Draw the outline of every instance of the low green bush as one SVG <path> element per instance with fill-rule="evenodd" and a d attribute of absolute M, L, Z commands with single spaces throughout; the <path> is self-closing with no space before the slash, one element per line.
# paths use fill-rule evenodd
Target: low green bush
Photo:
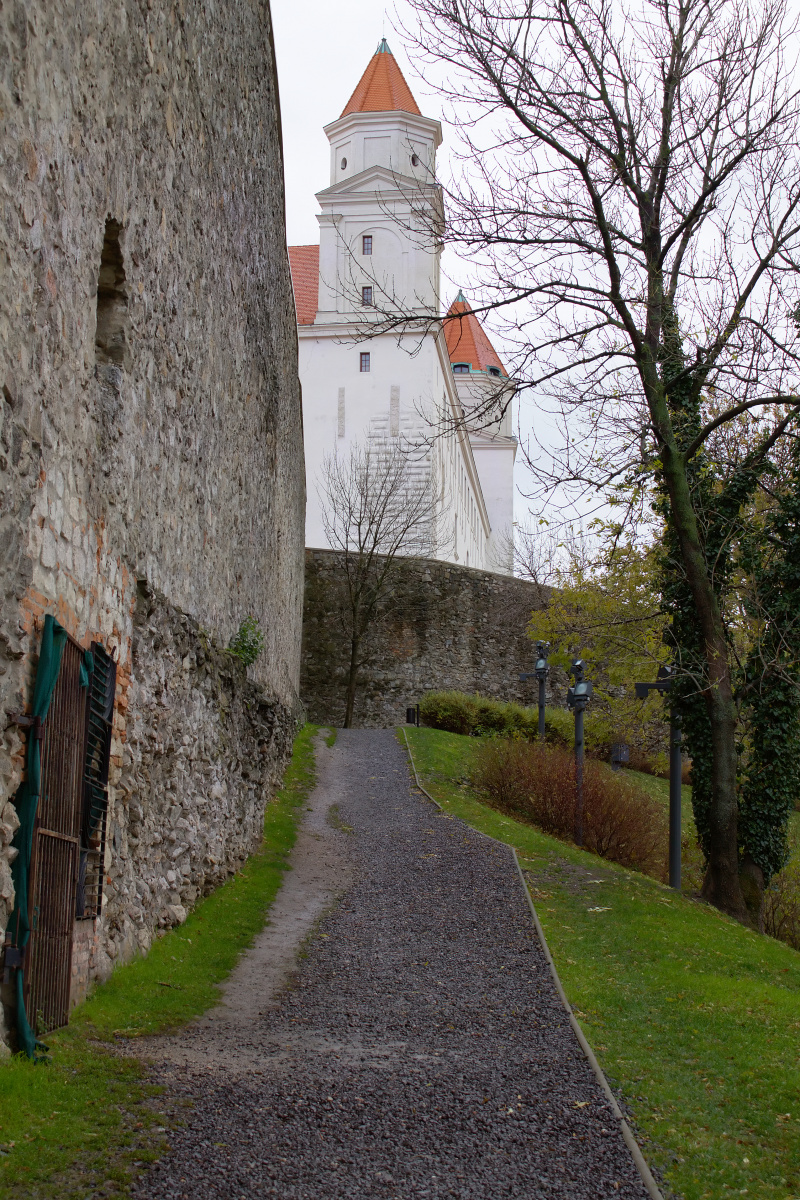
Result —
<path fill-rule="evenodd" d="M 569 747 L 574 744 L 574 721 L 573 714 L 567 710 L 547 706 L 545 710 L 545 741 L 551 745 Z"/>
<path fill-rule="evenodd" d="M 425 726 L 448 732 L 472 736 L 497 735 L 507 737 L 520 736 L 532 741 L 538 737 L 538 709 L 475 694 L 473 695 L 453 690 L 428 692 L 420 702 L 420 719 Z M 574 744 L 574 715 L 566 709 L 548 706 L 545 711 L 545 741 L 551 745 L 569 748 Z M 584 730 L 587 754 L 592 757 L 608 759 L 614 738 L 606 721 L 601 714 L 593 714 L 590 709 L 585 716 Z"/>
<path fill-rule="evenodd" d="M 518 733 L 528 737 L 536 737 L 538 718 L 536 710 L 526 708 L 513 702 L 507 702 L 476 696 L 474 702 L 476 723 L 472 732 L 477 735 L 494 734 L 508 736 Z"/>
<path fill-rule="evenodd" d="M 420 720 L 427 726 L 448 732 L 466 735 L 472 734 L 476 724 L 475 704 L 472 697 L 457 691 L 433 691 L 426 694 L 419 703 Z"/>

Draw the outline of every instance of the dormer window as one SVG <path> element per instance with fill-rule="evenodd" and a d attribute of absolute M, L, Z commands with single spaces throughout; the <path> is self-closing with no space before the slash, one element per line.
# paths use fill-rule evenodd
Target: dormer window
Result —
<path fill-rule="evenodd" d="M 489 375 L 497 378 L 501 377 L 501 372 L 499 368 L 492 366 L 488 367 L 488 373 Z"/>
<path fill-rule="evenodd" d="M 372 286 L 362 286 L 362 307 L 373 307 L 373 290 Z"/>
<path fill-rule="evenodd" d="M 470 365 L 466 363 L 454 363 L 453 366 L 453 372 L 456 374 L 470 374 Z"/>
<path fill-rule="evenodd" d="M 362 239 L 362 252 L 364 256 L 372 256 L 372 246 L 373 240 L 371 235 L 364 235 Z"/>

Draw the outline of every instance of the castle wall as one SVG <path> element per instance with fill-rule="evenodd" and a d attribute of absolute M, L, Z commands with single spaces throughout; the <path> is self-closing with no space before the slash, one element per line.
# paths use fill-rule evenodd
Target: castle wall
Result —
<path fill-rule="evenodd" d="M 0 252 L 4 302 L 0 311 L 0 714 L 28 709 L 43 615 L 50 611 L 83 646 L 98 639 L 119 657 L 111 766 L 104 910 L 90 939 L 82 929 L 75 972 L 89 978 L 147 944 L 155 929 L 178 920 L 195 896 L 234 869 L 258 838 L 263 809 L 290 748 L 297 697 L 303 569 L 304 471 L 294 311 L 286 256 L 280 122 L 269 6 L 264 0 L 207 5 L 195 0 L 79 4 L 76 0 L 14 0 L 0 9 Z M 21 776 L 23 737 L 9 724 L 0 745 L 0 932 L 13 902 L 9 847 L 17 822 L 12 800 Z M 249 678 L 221 649 L 250 612 L 259 618 L 267 643 Z"/>
<path fill-rule="evenodd" d="M 354 724 L 367 727 L 387 727 L 404 722 L 408 705 L 414 704 L 429 690 L 452 689 L 530 704 L 537 702 L 537 681 L 520 682 L 518 674 L 532 670 L 536 648 L 525 632 L 532 612 L 547 602 L 548 590 L 515 578 L 426 559 L 397 559 L 380 618 L 371 628 L 357 692 Z M 301 682 L 301 696 L 312 721 L 337 725 L 343 722 L 348 659 L 343 578 L 333 551 L 310 549 L 306 551 L 306 575 Z M 560 674 L 550 682 L 547 700 L 563 701 Z"/>

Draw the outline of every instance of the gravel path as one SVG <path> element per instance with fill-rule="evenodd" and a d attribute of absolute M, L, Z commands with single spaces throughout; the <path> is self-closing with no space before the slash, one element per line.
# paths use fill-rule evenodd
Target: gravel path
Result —
<path fill-rule="evenodd" d="M 339 905 L 323 920 L 300 962 L 292 985 L 273 1007 L 255 1011 L 249 1028 L 230 1029 L 240 1053 L 246 1049 L 248 1069 L 227 1072 L 219 1051 L 220 1028 L 204 1023 L 188 1033 L 194 1051 L 184 1062 L 162 1067 L 160 1076 L 176 1099 L 190 1099 L 185 1126 L 171 1136 L 172 1151 L 140 1180 L 137 1194 L 147 1200 L 263 1197 L 320 1200 L 427 1197 L 635 1198 L 647 1197 L 612 1113 L 574 1037 L 539 947 L 511 852 L 437 811 L 412 785 L 403 751 L 391 731 L 348 731 L 327 751 L 323 780 L 337 797 L 340 822 L 353 829 L 335 834 L 349 859 L 352 882 Z"/>

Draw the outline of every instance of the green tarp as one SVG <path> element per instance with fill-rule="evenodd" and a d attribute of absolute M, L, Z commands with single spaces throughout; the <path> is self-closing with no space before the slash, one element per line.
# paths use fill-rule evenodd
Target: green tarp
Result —
<path fill-rule="evenodd" d="M 26 759 L 27 777 L 18 789 L 14 800 L 20 824 L 12 843 L 19 853 L 10 867 L 15 889 L 15 905 L 8 928 L 13 945 L 22 951 L 27 946 L 30 936 L 28 908 L 29 877 L 34 829 L 41 785 L 41 744 L 32 727 L 28 733 Z M 31 710 L 31 715 L 45 721 L 59 673 L 64 648 L 67 641 L 67 633 L 49 613 L 45 618 Z M 16 968 L 16 1018 L 19 1049 L 35 1060 L 37 1049 L 45 1049 L 36 1039 L 27 1017 L 23 996 L 24 968 Z"/>

